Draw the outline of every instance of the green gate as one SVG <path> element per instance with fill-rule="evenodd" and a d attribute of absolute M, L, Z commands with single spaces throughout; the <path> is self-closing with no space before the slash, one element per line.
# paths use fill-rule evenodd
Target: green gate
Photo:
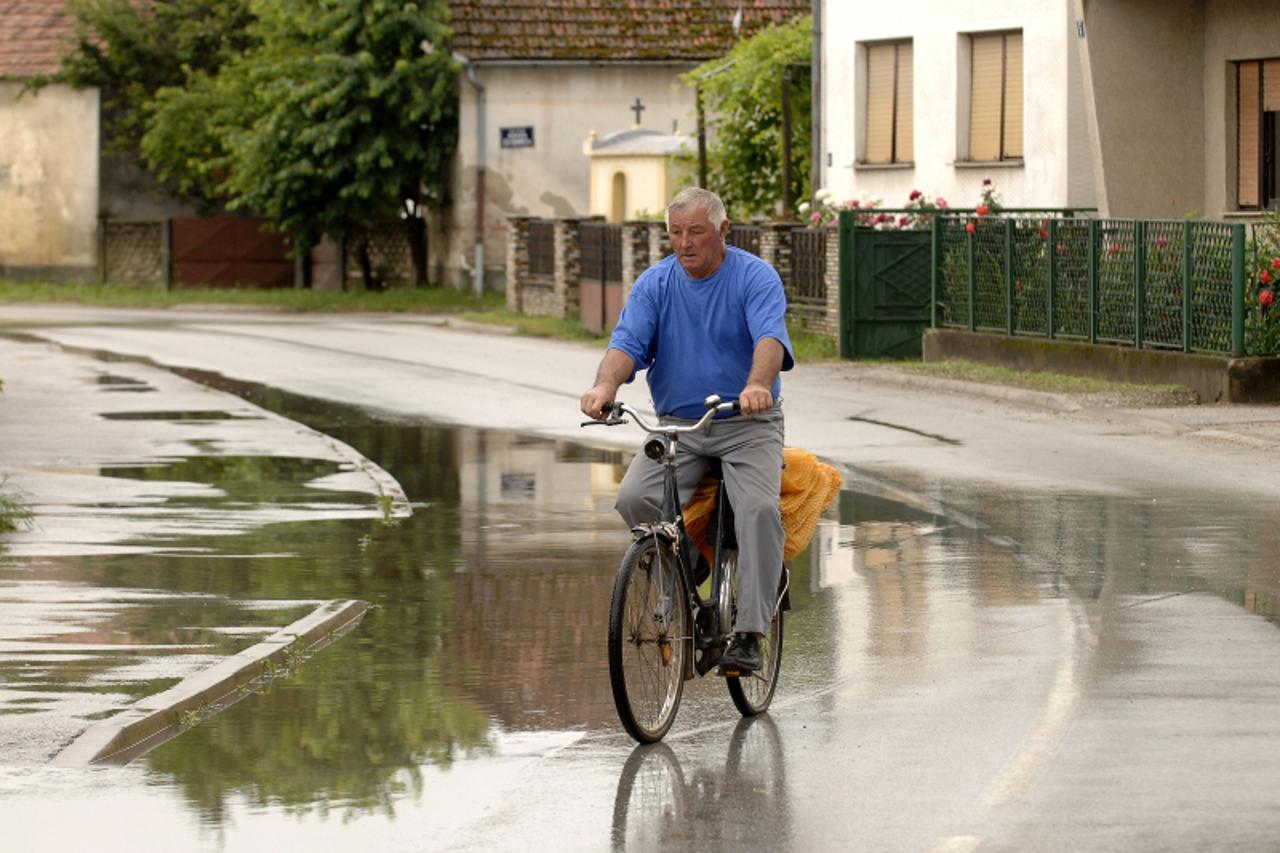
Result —
<path fill-rule="evenodd" d="M 922 335 L 930 323 L 932 259 L 931 231 L 926 230 L 882 230 L 856 225 L 852 211 L 843 211 L 840 217 L 840 352 L 844 358 L 918 358 L 922 353 Z"/>

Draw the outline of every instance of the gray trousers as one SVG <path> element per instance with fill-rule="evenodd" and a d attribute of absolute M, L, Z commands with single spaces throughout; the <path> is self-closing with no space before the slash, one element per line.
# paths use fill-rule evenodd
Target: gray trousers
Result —
<path fill-rule="evenodd" d="M 710 457 L 721 458 L 726 490 L 734 511 L 739 549 L 738 574 L 738 610 L 734 631 L 766 633 L 773 615 L 783 561 L 784 535 L 779 509 L 784 423 L 780 407 L 770 412 L 749 418 L 737 417 L 713 421 L 708 431 L 680 436 L 677 454 L 677 482 L 681 505 L 687 503 L 705 471 Z M 616 508 L 628 526 L 655 521 L 660 517 L 664 474 L 662 464 L 649 459 L 642 451 L 636 454 L 619 488 Z M 664 422 L 691 423 L 675 418 L 664 418 Z"/>

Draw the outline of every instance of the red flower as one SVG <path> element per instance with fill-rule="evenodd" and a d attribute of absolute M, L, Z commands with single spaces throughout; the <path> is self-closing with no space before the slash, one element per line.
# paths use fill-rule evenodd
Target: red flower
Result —
<path fill-rule="evenodd" d="M 1270 284 L 1272 279 L 1272 278 L 1268 270 L 1264 269 L 1260 271 L 1259 276 L 1260 281 L 1264 284 Z"/>
<path fill-rule="evenodd" d="M 909 195 L 909 201 L 915 201 L 922 197 L 922 192 L 917 189 L 913 189 Z"/>
<path fill-rule="evenodd" d="M 965 226 L 966 231 L 971 235 L 976 234 L 976 227 L 974 222 L 968 222 Z"/>
<path fill-rule="evenodd" d="M 1020 280 L 1015 280 L 1015 292 L 1020 293 L 1022 288 Z"/>
<path fill-rule="evenodd" d="M 1042 225 L 1039 230 L 1039 237 L 1043 240 L 1047 240 L 1048 236 L 1048 229 Z"/>
<path fill-rule="evenodd" d="M 989 208 L 984 204 L 978 205 L 975 211 L 979 217 L 986 216 L 989 212 Z"/>
<path fill-rule="evenodd" d="M 898 222 L 898 226 L 901 228 L 906 228 L 909 224 L 910 221 L 908 216 L 903 215 L 899 217 Z"/>
<path fill-rule="evenodd" d="M 1057 251 L 1060 256 L 1066 254 L 1067 247 L 1064 242 L 1059 242 L 1057 245 Z"/>
<path fill-rule="evenodd" d="M 1121 253 L 1122 249 L 1122 245 L 1118 244 L 1112 244 L 1108 250 L 1109 255 L 1113 257 Z"/>
<path fill-rule="evenodd" d="M 1258 300 L 1261 307 L 1265 309 L 1273 303 L 1274 297 L 1271 291 L 1267 290 L 1262 290 L 1258 296 Z"/>
<path fill-rule="evenodd" d="M 1271 264 L 1271 268 L 1274 270 L 1280 270 L 1280 257 L 1274 257 Z"/>
<path fill-rule="evenodd" d="M 993 185 L 991 179 L 988 178 L 983 180 L 982 185 L 985 187 Z"/>

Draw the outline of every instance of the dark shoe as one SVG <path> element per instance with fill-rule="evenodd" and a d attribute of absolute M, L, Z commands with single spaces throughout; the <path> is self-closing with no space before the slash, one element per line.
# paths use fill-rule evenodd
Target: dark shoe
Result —
<path fill-rule="evenodd" d="M 747 633 L 735 633 L 731 639 L 729 646 L 720 659 L 719 667 L 721 674 L 732 675 L 746 675 L 761 668 L 761 660 L 759 639 L 756 635 Z"/>

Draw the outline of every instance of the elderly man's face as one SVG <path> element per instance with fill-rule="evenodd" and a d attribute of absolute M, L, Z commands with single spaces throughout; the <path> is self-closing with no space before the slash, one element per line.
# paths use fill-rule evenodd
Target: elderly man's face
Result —
<path fill-rule="evenodd" d="M 669 233 L 673 251 L 684 270 L 692 278 L 700 279 L 708 277 L 718 269 L 725 256 L 725 238 L 730 224 L 726 218 L 719 229 L 713 226 L 706 210 L 696 205 L 681 211 L 670 211 L 668 215 L 669 221 Z"/>

